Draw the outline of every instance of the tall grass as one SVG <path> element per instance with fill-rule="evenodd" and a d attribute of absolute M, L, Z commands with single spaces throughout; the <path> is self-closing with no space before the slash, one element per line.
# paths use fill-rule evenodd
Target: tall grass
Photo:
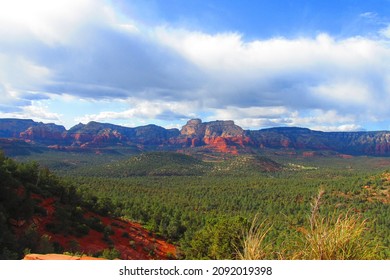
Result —
<path fill-rule="evenodd" d="M 313 200 L 311 204 L 311 211 L 307 227 L 301 227 L 296 230 L 301 233 L 301 237 L 298 241 L 294 240 L 286 240 L 284 245 L 286 248 L 284 255 L 273 253 L 272 243 L 265 241 L 267 233 L 271 230 L 272 226 L 265 226 L 265 222 L 259 224 L 257 215 L 254 219 L 250 228 L 244 235 L 242 252 L 238 252 L 239 259 L 249 260 L 260 259 L 266 259 L 276 255 L 281 259 L 329 260 L 353 260 L 378 259 L 378 248 L 372 241 L 365 238 L 365 234 L 367 230 L 367 220 L 361 218 L 361 216 L 350 211 L 343 214 L 334 214 L 330 216 L 322 216 L 320 212 L 324 190 L 320 189 L 319 193 Z"/>
<path fill-rule="evenodd" d="M 366 220 L 362 220 L 359 215 L 347 213 L 336 216 L 328 218 L 324 217 L 317 217 L 314 222 L 313 227 L 308 231 L 302 230 L 304 240 L 303 249 L 297 252 L 296 258 L 303 259 L 328 260 L 352 260 L 371 259 L 375 258 L 375 249 L 372 245 L 370 240 L 364 239 L 364 234 L 367 229 L 366 226 Z"/>
<path fill-rule="evenodd" d="M 324 217 L 319 213 L 322 197 L 325 192 L 321 188 L 317 197 L 313 199 L 311 206 L 310 227 L 309 229 L 300 228 L 299 230 L 303 236 L 303 241 L 302 248 L 296 252 L 295 258 L 304 259 L 327 260 L 351 260 L 372 259 L 376 257 L 377 248 L 373 244 L 371 240 L 366 239 L 364 235 L 368 229 L 366 219 L 362 219 L 360 215 L 349 211 L 344 214 L 333 215 Z"/>
<path fill-rule="evenodd" d="M 272 248 L 271 244 L 265 241 L 265 237 L 272 227 L 267 225 L 266 226 L 266 222 L 259 223 L 257 214 L 253 220 L 251 225 L 248 231 L 244 233 L 243 246 L 242 252 L 238 251 L 237 255 L 239 259 L 246 260 L 254 260 L 265 259 L 269 257 Z"/>

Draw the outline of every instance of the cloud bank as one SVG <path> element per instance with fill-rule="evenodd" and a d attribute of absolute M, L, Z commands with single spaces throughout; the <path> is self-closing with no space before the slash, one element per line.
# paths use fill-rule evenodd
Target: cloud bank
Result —
<path fill-rule="evenodd" d="M 141 120 L 179 122 L 186 118 L 198 116 L 207 119 L 233 119 L 245 128 L 258 128 L 270 126 L 303 126 L 324 130 L 355 130 L 365 128 L 368 124 L 379 123 L 389 120 L 390 114 L 387 105 L 390 101 L 390 25 L 371 36 L 336 38 L 329 34 L 321 33 L 314 37 L 299 37 L 291 39 L 280 37 L 258 40 L 244 40 L 242 34 L 231 32 L 212 34 L 181 28 L 177 26 L 148 26 L 133 20 L 120 12 L 118 8 L 104 1 L 75 0 L 65 1 L 4 1 L 0 1 L 0 117 L 15 116 L 27 116 L 43 120 L 61 121 L 65 111 L 51 111 L 50 103 L 72 98 L 74 103 L 83 99 L 96 105 L 96 112 L 74 112 L 74 121 L 116 121 Z M 117 109 L 105 109 L 107 102 L 118 104 Z"/>

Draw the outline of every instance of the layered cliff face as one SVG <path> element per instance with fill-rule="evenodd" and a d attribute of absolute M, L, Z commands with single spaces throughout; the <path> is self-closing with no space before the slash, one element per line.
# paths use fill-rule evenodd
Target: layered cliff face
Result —
<path fill-rule="evenodd" d="M 20 138 L 33 141 L 38 141 L 44 143 L 59 143 L 63 142 L 64 138 L 63 135 L 66 131 L 64 127 L 52 124 L 43 124 L 41 123 L 36 126 L 31 126 L 27 129 L 19 134 Z"/>
<path fill-rule="evenodd" d="M 390 131 L 366 132 L 327 132 L 315 131 L 304 128 L 285 127 L 256 130 L 244 130 L 232 121 L 219 121 L 203 122 L 199 119 L 191 119 L 180 129 L 167 129 L 154 125 L 149 125 L 132 128 L 105 123 L 91 122 L 87 124 L 79 124 L 67 130 L 62 126 L 51 124 L 45 124 L 29 120 L 7 119 L 0 119 L 0 138 L 17 139 L 36 144 L 64 149 L 71 148 L 84 149 L 117 146 L 135 146 L 139 148 L 177 150 L 185 148 L 206 151 L 235 154 L 249 152 L 253 149 L 271 148 L 276 149 L 287 149 L 317 151 L 327 150 L 344 154 L 361 155 L 390 156 Z"/>

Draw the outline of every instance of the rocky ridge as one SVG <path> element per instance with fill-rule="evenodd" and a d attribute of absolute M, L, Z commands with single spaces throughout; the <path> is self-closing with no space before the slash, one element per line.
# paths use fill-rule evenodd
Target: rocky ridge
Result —
<path fill-rule="evenodd" d="M 167 129 L 153 124 L 131 128 L 107 123 L 91 122 L 87 124 L 79 124 L 67 130 L 63 126 L 20 119 L 0 119 L 0 138 L 5 139 L 20 140 L 35 145 L 49 147 L 53 149 L 71 150 L 96 149 L 107 147 L 134 147 L 140 150 L 168 150 L 197 149 L 203 151 L 235 154 L 242 153 L 247 153 L 254 149 L 262 149 L 266 148 L 277 149 L 320 151 L 330 151 L 344 154 L 359 155 L 390 156 L 390 131 L 358 132 L 328 132 L 314 131 L 306 128 L 288 127 L 273 128 L 256 130 L 245 130 L 230 120 L 226 121 L 219 121 L 203 122 L 199 119 L 191 119 L 180 129 Z"/>

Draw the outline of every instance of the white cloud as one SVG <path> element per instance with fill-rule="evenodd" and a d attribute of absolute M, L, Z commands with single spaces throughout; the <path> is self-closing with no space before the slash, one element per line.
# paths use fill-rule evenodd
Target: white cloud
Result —
<path fill-rule="evenodd" d="M 28 119 L 32 119 L 36 121 L 49 122 L 54 122 L 58 124 L 61 124 L 61 114 L 57 113 L 50 112 L 50 109 L 46 106 L 42 104 L 39 102 L 32 102 L 32 104 L 27 106 L 23 106 L 19 111 L 7 112 L 1 112 L 0 110 L 0 117 L 3 118 L 15 118 Z"/>
<path fill-rule="evenodd" d="M 327 100 L 331 100 L 336 103 L 340 104 L 344 104 L 347 106 L 352 106 L 356 104 L 362 106 L 366 106 L 368 102 L 371 102 L 371 94 L 370 89 L 367 84 L 356 81 L 346 81 L 336 81 L 335 83 L 323 84 L 312 88 L 311 90 L 314 94 L 322 99 Z"/>
<path fill-rule="evenodd" d="M 365 13 L 361 13 L 359 16 L 363 18 L 372 19 L 374 19 L 378 17 L 378 14 L 374 12 L 363 12 Z"/>
<path fill-rule="evenodd" d="M 328 110 L 328 111 L 319 109 L 300 111 L 291 111 L 284 107 L 266 108 L 253 108 L 253 107 L 246 110 L 243 108 L 227 108 L 226 110 L 218 109 L 215 114 L 208 117 L 208 120 L 220 119 L 225 120 L 230 119 L 235 120 L 235 123 L 246 129 L 258 129 L 266 127 L 285 126 L 305 127 L 316 130 L 329 131 L 352 131 L 361 130 L 362 127 L 356 123 L 362 120 L 352 114 L 346 115 L 342 115 L 334 110 Z"/>
<path fill-rule="evenodd" d="M 239 118 L 269 118 L 282 115 L 288 113 L 288 109 L 282 106 L 268 107 L 250 107 L 244 108 L 232 106 L 227 106 L 226 108 L 220 109 L 215 109 L 212 116 L 210 118 L 214 119 L 218 119 L 225 120 L 231 119 L 233 120 Z"/>
<path fill-rule="evenodd" d="M 104 5 L 104 2 L 99 0 L 58 0 L 54 1 L 48 0 L 14 0 L 10 1 L 6 0 L 1 0 L 0 3 L 0 34 L 5 35 L 9 38 L 15 38 L 15 36 L 33 36 L 45 43 L 51 45 L 59 43 L 66 44 L 70 40 L 74 41 L 78 37 L 82 35 L 80 27 L 93 22 L 96 24 L 104 18 L 108 19 L 112 14 L 108 6 Z M 12 26 L 11 30 L 8 29 Z"/>
<path fill-rule="evenodd" d="M 389 39 L 390 39 L 390 25 L 387 26 L 387 27 L 381 30 L 380 29 L 380 34 L 385 37 Z"/>
<path fill-rule="evenodd" d="M 130 109 L 122 111 L 102 111 L 97 114 L 88 114 L 75 120 L 84 123 L 91 121 L 99 121 L 126 120 L 134 118 L 143 119 L 161 119 L 166 120 L 181 119 L 186 119 L 196 117 L 195 110 L 200 106 L 195 102 L 162 102 L 142 100 L 132 98 L 126 101 Z"/>
<path fill-rule="evenodd" d="M 344 125 L 334 126 L 325 126 L 321 125 L 313 126 L 312 129 L 315 130 L 333 132 L 345 132 L 356 131 L 360 131 L 364 130 L 360 125 L 352 124 L 342 124 Z"/>
<path fill-rule="evenodd" d="M 295 39 L 275 38 L 267 40 L 257 40 L 245 42 L 240 34 L 230 33 L 211 35 L 198 32 L 161 28 L 157 28 L 156 35 L 161 42 L 171 47 L 190 61 L 214 75 L 226 74 L 244 76 L 251 78 L 267 78 L 277 75 L 281 75 L 294 72 L 310 74 L 312 70 L 322 69 L 328 75 L 336 70 L 342 72 L 346 70 L 359 70 L 373 62 L 377 62 L 384 55 L 389 55 L 389 50 L 379 43 L 368 39 L 356 37 L 338 41 L 326 34 L 321 34 L 314 38 L 299 38 Z"/>
<path fill-rule="evenodd" d="M 51 71 L 46 67 L 33 62 L 24 57 L 16 55 L 8 54 L 10 55 L 0 53 L 0 82 L 3 82 L 3 84 L 7 84 L 12 87 L 16 90 L 20 89 L 29 90 L 33 90 L 37 88 L 40 84 L 45 82 L 51 78 Z"/>
<path fill-rule="evenodd" d="M 358 119 L 353 114 L 347 115 L 340 115 L 337 111 L 333 110 L 326 111 L 318 109 L 317 110 L 313 110 L 302 116 L 297 112 L 294 113 L 291 118 L 293 125 L 308 125 L 312 126 L 317 123 L 338 124 L 354 122 Z"/>
<path fill-rule="evenodd" d="M 61 115 L 57 113 L 50 112 L 48 107 L 45 106 L 40 104 L 37 104 L 33 103 L 35 104 L 25 107 L 24 110 L 23 115 L 27 117 L 27 116 L 31 116 L 29 117 L 32 118 L 40 120 L 57 122 L 61 119 Z"/>

